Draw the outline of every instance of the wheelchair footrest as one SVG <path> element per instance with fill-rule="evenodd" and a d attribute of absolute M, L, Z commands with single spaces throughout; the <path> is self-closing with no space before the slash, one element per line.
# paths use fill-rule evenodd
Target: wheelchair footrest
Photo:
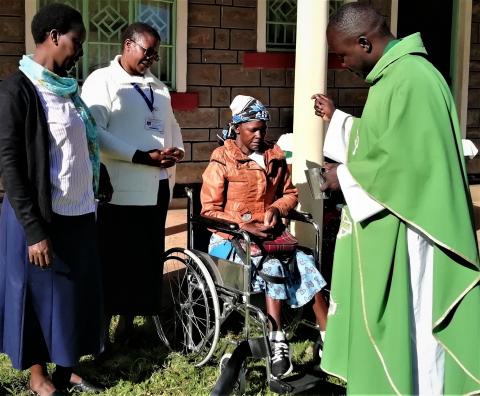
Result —
<path fill-rule="evenodd" d="M 325 381 L 325 374 L 320 371 L 313 371 L 308 373 L 296 375 L 291 376 L 281 380 L 272 379 L 269 384 L 270 390 L 278 394 L 294 394 L 306 391 L 316 387 Z"/>
<path fill-rule="evenodd" d="M 252 354 L 251 348 L 248 341 L 242 341 L 236 348 L 233 352 L 232 355 L 226 364 L 213 390 L 212 391 L 211 396 L 217 396 L 230 395 L 232 391 L 239 374 L 241 367 L 246 358 L 251 356 Z"/>
<path fill-rule="evenodd" d="M 254 358 L 255 359 L 260 359 L 269 356 L 270 351 L 267 348 L 264 337 L 257 337 L 253 338 L 249 338 L 248 342 L 250 349 L 250 356 Z"/>

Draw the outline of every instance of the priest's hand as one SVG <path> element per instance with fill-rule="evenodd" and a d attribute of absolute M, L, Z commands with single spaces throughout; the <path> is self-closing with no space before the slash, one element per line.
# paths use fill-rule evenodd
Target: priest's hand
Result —
<path fill-rule="evenodd" d="M 53 260 L 52 250 L 51 245 L 49 239 L 44 239 L 32 245 L 28 246 L 28 255 L 30 263 L 31 263 L 42 268 L 42 269 L 46 269 L 52 264 Z"/>
<path fill-rule="evenodd" d="M 321 186 L 321 190 L 324 191 L 328 190 L 331 191 L 336 191 L 340 190 L 340 186 L 337 174 L 337 168 L 339 164 L 325 163 L 324 166 L 324 170 L 322 174 L 325 180 L 325 181 Z"/>
<path fill-rule="evenodd" d="M 315 114 L 320 117 L 325 121 L 330 121 L 336 108 L 334 103 L 332 99 L 328 96 L 323 94 L 315 94 L 310 98 L 315 100 L 314 105 Z"/>

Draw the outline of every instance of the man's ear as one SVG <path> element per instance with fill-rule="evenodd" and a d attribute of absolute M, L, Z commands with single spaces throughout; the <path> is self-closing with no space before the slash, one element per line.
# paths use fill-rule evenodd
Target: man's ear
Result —
<path fill-rule="evenodd" d="M 371 53 L 372 49 L 372 44 L 368 38 L 364 36 L 360 36 L 358 39 L 358 42 L 361 47 L 368 53 Z"/>

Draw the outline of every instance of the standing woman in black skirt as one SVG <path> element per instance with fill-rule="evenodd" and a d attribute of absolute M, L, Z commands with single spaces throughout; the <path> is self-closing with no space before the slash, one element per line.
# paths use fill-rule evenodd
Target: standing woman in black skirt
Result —
<path fill-rule="evenodd" d="M 110 203 L 98 207 L 99 242 L 104 282 L 104 298 L 108 324 L 111 315 L 121 315 L 115 334 L 116 341 L 128 338 L 135 315 L 159 315 L 161 307 L 163 264 L 162 259 L 165 243 L 165 225 L 168 208 L 175 182 L 176 163 L 184 157 L 184 151 L 181 132 L 173 111 L 168 87 L 150 71 L 151 66 L 160 59 L 160 35 L 151 25 L 135 21 L 122 32 L 121 53 L 113 58 L 108 66 L 96 70 L 89 75 L 82 88 L 82 98 L 89 107 L 97 122 L 102 160 L 110 174 L 114 192 Z"/>
<path fill-rule="evenodd" d="M 30 388 L 37 395 L 62 395 L 62 390 L 76 385 L 81 390 L 96 390 L 71 371 L 82 355 L 99 353 L 102 348 L 102 304 L 101 277 L 95 237 L 95 194 L 98 190 L 99 166 L 97 136 L 95 122 L 78 94 L 78 86 L 75 79 L 67 77 L 67 71 L 71 69 L 82 55 L 82 44 L 85 38 L 85 29 L 80 13 L 69 6 L 53 4 L 39 10 L 32 20 L 32 32 L 36 45 L 35 54 L 21 58 L 19 70 L 0 84 L 0 170 L 6 193 L 0 215 L 0 351 L 9 355 L 14 368 L 21 370 L 30 368 Z M 50 379 L 46 369 L 46 362 L 55 362 L 57 368 Z"/>

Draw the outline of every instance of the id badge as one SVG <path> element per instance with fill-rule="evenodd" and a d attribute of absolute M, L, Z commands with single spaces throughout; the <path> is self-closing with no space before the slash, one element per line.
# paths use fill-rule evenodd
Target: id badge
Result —
<path fill-rule="evenodd" d="M 163 132 L 164 129 L 162 120 L 154 118 L 155 117 L 147 117 L 145 120 L 145 129 L 150 131 Z"/>

